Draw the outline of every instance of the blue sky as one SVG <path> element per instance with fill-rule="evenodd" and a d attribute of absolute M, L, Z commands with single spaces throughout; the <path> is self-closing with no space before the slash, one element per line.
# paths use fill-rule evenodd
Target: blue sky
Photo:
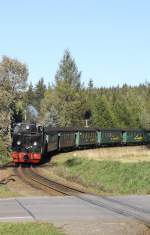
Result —
<path fill-rule="evenodd" d="M 65 49 L 68 48 L 75 59 L 79 70 L 82 70 L 82 81 L 87 85 L 89 78 L 93 79 L 95 86 L 110 86 L 121 85 L 125 83 L 133 85 L 148 81 L 150 82 L 150 1 L 142 0 L 79 0 L 74 1 L 68 0 L 14 0 L 0 0 L 0 56 L 5 55 L 19 60 L 26 63 L 29 69 L 29 80 L 35 84 L 40 77 L 44 77 L 46 83 L 54 81 L 54 76 Z"/>

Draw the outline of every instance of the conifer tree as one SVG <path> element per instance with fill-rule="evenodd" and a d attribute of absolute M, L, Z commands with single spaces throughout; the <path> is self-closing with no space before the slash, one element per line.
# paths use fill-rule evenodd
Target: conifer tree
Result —
<path fill-rule="evenodd" d="M 83 117 L 85 102 L 85 97 L 82 96 L 82 87 L 80 79 L 81 77 L 81 72 L 79 72 L 76 64 L 74 59 L 71 56 L 70 51 L 66 50 L 59 66 L 59 68 L 56 73 L 55 80 L 55 95 L 56 99 L 55 102 L 55 106 L 58 111 L 59 119 L 62 127 L 63 126 L 82 126 L 84 122 L 83 121 Z"/>
<path fill-rule="evenodd" d="M 31 81 L 28 87 L 28 89 L 26 93 L 26 101 L 27 105 L 33 104 L 34 105 L 35 96 L 34 89 L 32 83 Z"/>
<path fill-rule="evenodd" d="M 117 127 L 115 126 L 117 122 L 118 121 L 116 121 L 114 113 L 113 113 L 109 104 L 104 95 L 102 96 L 98 96 L 95 101 L 95 104 L 93 108 L 93 113 L 92 117 L 94 125 L 103 128 L 108 128 Z"/>
<path fill-rule="evenodd" d="M 44 80 L 45 79 L 41 78 L 36 85 L 35 88 L 34 95 L 35 93 L 35 100 L 34 104 L 36 109 L 39 110 L 40 109 L 40 105 L 41 101 L 44 97 L 44 94 L 46 90 L 46 85 L 44 84 Z"/>

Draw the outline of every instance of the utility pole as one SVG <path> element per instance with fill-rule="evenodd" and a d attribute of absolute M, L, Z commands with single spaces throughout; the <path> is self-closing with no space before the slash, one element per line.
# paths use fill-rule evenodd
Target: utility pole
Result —
<path fill-rule="evenodd" d="M 27 113 L 26 108 L 24 112 L 24 117 L 26 123 L 27 117 Z"/>
<path fill-rule="evenodd" d="M 88 124 L 88 119 L 85 119 L 85 127 L 88 128 L 89 127 Z"/>
<path fill-rule="evenodd" d="M 88 122 L 92 114 L 91 115 L 91 110 L 86 110 L 88 111 L 85 111 L 84 115 L 85 123 L 85 127 L 88 128 L 89 127 Z"/>

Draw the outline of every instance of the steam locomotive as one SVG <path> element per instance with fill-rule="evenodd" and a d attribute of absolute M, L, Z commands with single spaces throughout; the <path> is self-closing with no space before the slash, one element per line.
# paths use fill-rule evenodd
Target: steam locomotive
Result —
<path fill-rule="evenodd" d="M 38 126 L 34 123 L 30 124 L 24 123 L 20 123 L 15 125 L 13 133 L 12 150 L 12 157 L 14 162 L 19 163 L 33 163 L 35 164 L 40 162 L 43 157 L 48 153 L 52 153 L 53 151 L 57 151 L 73 149 L 78 149 L 88 147 L 88 148 L 92 147 L 113 146 L 135 145 L 139 145 L 143 144 L 147 145 L 150 144 L 150 130 L 138 129 L 111 129 L 89 128 L 55 128 Z"/>
<path fill-rule="evenodd" d="M 12 155 L 11 153 L 14 162 L 18 163 L 29 162 L 36 163 L 40 162 L 41 159 L 43 154 L 43 131 L 41 126 L 37 127 L 36 124 L 33 124 L 20 123 L 16 124 L 13 131 L 12 150 Z"/>

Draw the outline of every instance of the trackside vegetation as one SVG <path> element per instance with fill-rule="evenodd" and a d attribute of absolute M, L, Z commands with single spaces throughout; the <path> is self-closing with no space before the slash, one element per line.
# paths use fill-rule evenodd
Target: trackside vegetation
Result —
<path fill-rule="evenodd" d="M 108 194 L 112 195 L 121 194 L 150 194 L 150 162 L 135 162 L 127 163 L 129 162 L 111 161 L 101 161 L 91 160 L 82 158 L 78 158 L 73 157 L 65 157 L 53 159 L 53 169 L 54 173 L 68 180 L 76 182 L 88 188 L 90 188 L 100 194 Z"/>
<path fill-rule="evenodd" d="M 26 234 L 31 235 L 64 235 L 64 233 L 55 228 L 53 225 L 46 223 L 41 223 L 29 222 L 27 223 L 0 223 L 0 234 L 3 235 L 28 235 Z"/>
<path fill-rule="evenodd" d="M 1 137 L 0 139 L 0 166 L 6 164 L 11 161 L 10 155 L 5 145 L 4 144 L 3 140 L 2 139 Z"/>

